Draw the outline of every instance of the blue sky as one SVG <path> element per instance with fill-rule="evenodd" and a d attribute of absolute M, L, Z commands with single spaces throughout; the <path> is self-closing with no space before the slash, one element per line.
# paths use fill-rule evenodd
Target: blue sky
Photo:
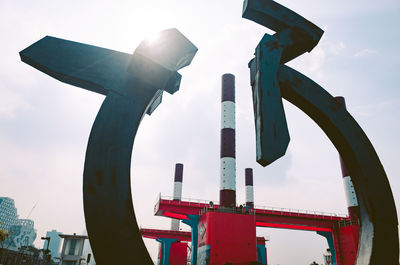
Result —
<path fill-rule="evenodd" d="M 220 80 L 222 73 L 232 73 L 236 76 L 237 112 L 237 200 L 244 203 L 244 167 L 254 167 L 255 205 L 272 206 L 340 213 L 346 213 L 346 205 L 337 152 L 322 131 L 307 117 L 288 102 L 283 102 L 292 139 L 286 156 L 267 168 L 263 168 L 255 162 L 254 122 L 247 64 L 263 34 L 270 31 L 255 23 L 241 18 L 242 0 L 166 1 L 26 1 L 1 0 L 0 32 L 2 33 L 0 71 L 0 195 L 14 198 L 21 218 L 25 218 L 36 202 L 37 206 L 29 218 L 34 219 L 39 238 L 52 228 L 66 233 L 79 232 L 85 229 L 82 202 L 82 175 L 85 149 L 91 126 L 104 97 L 100 95 L 61 83 L 21 62 L 18 52 L 44 36 L 49 35 L 131 53 L 142 39 L 162 29 L 176 27 L 200 49 L 191 65 L 180 72 L 183 76 L 180 91 L 172 96 L 164 94 L 163 102 L 153 114 L 144 118 L 134 143 L 132 167 L 132 182 L 133 198 L 139 223 L 144 227 L 168 228 L 170 222 L 167 218 L 153 216 L 153 206 L 159 191 L 164 195 L 172 195 L 174 166 L 178 162 L 184 163 L 183 197 L 218 200 L 219 174 Z M 398 87 L 400 26 L 400 3 L 396 0 L 373 1 L 369 0 L 343 1 L 292 0 L 280 2 L 321 27 L 325 32 L 319 44 L 313 51 L 293 60 L 289 65 L 313 79 L 333 95 L 346 97 L 348 109 L 364 130 L 373 144 L 387 173 L 397 205 L 400 205 L 400 166 L 398 162 L 400 101 Z M 258 235 L 269 236 L 268 251 L 270 264 L 308 264 L 313 261 L 322 262 L 322 254 L 327 247 L 325 240 L 314 233 L 285 230 L 258 229 Z M 145 240 L 150 252 L 155 258 L 157 244 L 150 240 Z"/>

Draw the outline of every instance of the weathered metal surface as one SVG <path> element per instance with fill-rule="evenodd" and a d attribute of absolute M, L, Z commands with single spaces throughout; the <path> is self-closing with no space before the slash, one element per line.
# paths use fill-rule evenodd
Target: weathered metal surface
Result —
<path fill-rule="evenodd" d="M 291 29 L 290 33 L 287 37 L 294 41 L 288 43 L 282 55 L 282 63 L 287 62 L 306 52 L 310 52 L 318 43 L 323 34 L 323 30 L 293 11 L 271 0 L 244 0 L 242 16 L 279 33 L 286 29 Z"/>
<path fill-rule="evenodd" d="M 285 155 L 290 139 L 280 93 L 279 84 L 277 80 L 278 68 L 281 63 L 285 63 L 302 54 L 307 51 L 311 51 L 316 46 L 322 35 L 323 31 L 315 25 L 291 10 L 273 1 L 263 0 L 245 0 L 243 8 L 243 17 L 249 19 L 278 32 L 273 35 L 265 34 L 256 48 L 255 57 L 249 64 L 251 77 L 250 77 L 253 94 L 253 98 L 256 132 L 256 150 L 257 162 L 264 166 L 266 166 Z"/>
<path fill-rule="evenodd" d="M 63 82 L 106 95 L 92 128 L 86 153 L 83 182 L 83 194 L 86 225 L 96 261 L 99 265 L 120 264 L 153 264 L 144 244 L 137 224 L 133 207 L 130 183 L 130 167 L 133 142 L 141 120 L 146 112 L 151 113 L 161 101 L 161 94 L 163 90 L 173 93 L 179 89 L 180 76 L 176 71 L 190 63 L 197 50 L 176 28 L 161 32 L 157 53 L 145 53 L 152 49 L 147 43 L 142 43 L 138 51 L 131 55 L 97 47 L 50 37 L 46 37 L 19 53 L 23 61 Z"/>
<path fill-rule="evenodd" d="M 356 264 L 398 264 L 399 252 L 398 225 L 396 210 L 392 193 L 385 172 L 373 147 L 362 130 L 351 116 L 328 92 L 308 78 L 294 70 L 282 64 L 315 47 L 322 35 L 323 31 L 294 12 L 270 0 L 244 0 L 243 16 L 278 32 L 266 42 L 261 41 L 256 50 L 256 58 L 249 62 L 255 112 L 256 135 L 264 138 L 257 140 L 257 159 L 264 167 L 268 162 L 267 158 L 279 158 L 280 153 L 271 148 L 272 155 L 266 155 L 267 149 L 262 149 L 265 142 L 271 142 L 272 147 L 275 141 L 284 149 L 285 142 L 274 138 L 267 134 L 261 134 L 265 128 L 272 128 L 275 122 L 283 124 L 284 115 L 277 115 L 273 110 L 280 112 L 284 109 L 277 105 L 278 99 L 262 101 L 264 95 L 279 88 L 282 97 L 286 99 L 301 109 L 321 127 L 336 147 L 343 158 L 353 180 L 360 206 L 361 216 L 361 228 L 359 249 Z M 271 80 L 267 85 L 257 83 L 257 80 L 262 79 L 259 74 L 267 76 Z M 268 61 L 261 61 L 266 55 L 264 53 L 270 53 Z M 263 46 L 271 48 L 263 53 Z M 277 66 L 279 51 L 282 55 Z M 278 79 L 279 87 L 272 83 Z M 267 104 L 276 104 L 268 109 Z M 267 114 L 273 117 L 266 118 Z"/>
<path fill-rule="evenodd" d="M 256 49 L 256 57 L 250 62 L 251 74 L 251 81 L 255 119 L 256 137 L 256 159 L 262 166 L 266 166 L 285 155 L 290 139 L 281 97 L 279 86 L 277 79 L 277 74 L 283 49 L 283 46 L 279 46 L 277 37 L 265 34 Z"/>
<path fill-rule="evenodd" d="M 384 169 L 373 147 L 368 138 L 352 116 L 324 89 L 307 77 L 287 66 L 281 65 L 279 71 L 279 80 L 282 96 L 284 98 L 299 108 L 315 121 L 326 134 L 342 156 L 352 177 L 357 196 L 360 204 L 361 226 L 360 241 L 356 265 L 368 264 L 372 265 L 379 264 L 398 264 L 399 254 L 398 221 L 393 195 Z"/>

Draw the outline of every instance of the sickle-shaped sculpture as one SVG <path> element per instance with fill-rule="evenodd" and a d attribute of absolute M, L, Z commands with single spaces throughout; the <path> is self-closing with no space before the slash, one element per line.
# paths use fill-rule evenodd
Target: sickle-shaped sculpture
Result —
<path fill-rule="evenodd" d="M 270 0 L 244 0 L 243 17 L 250 19 L 277 32 L 272 36 L 266 34 L 260 42 L 256 49 L 256 56 L 249 64 L 251 75 L 251 84 L 253 88 L 253 96 L 256 130 L 257 152 L 257 160 L 261 165 L 266 166 L 285 154 L 289 141 L 289 136 L 282 104 L 281 97 L 294 104 L 315 121 L 326 134 L 335 146 L 344 160 L 353 181 L 360 207 L 361 219 L 361 227 L 358 254 L 356 265 L 375 264 L 398 264 L 399 254 L 398 224 L 396 210 L 392 193 L 386 174 L 374 149 L 368 138 L 357 123 L 341 104 L 334 99 L 329 93 L 310 79 L 291 68 L 283 64 L 307 51 L 311 51 L 321 38 L 323 31 L 313 24 L 294 12 Z"/>
<path fill-rule="evenodd" d="M 83 194 L 86 225 L 96 263 L 101 265 L 122 264 L 153 264 L 144 244 L 136 220 L 132 200 L 130 181 L 130 167 L 133 142 L 141 120 L 146 112 L 150 114 L 160 103 L 163 90 L 173 93 L 179 89 L 181 75 L 176 71 L 190 63 L 198 49 L 176 29 L 161 31 L 157 42 L 153 47 L 148 41 L 143 41 L 132 55 L 97 47 L 50 37 L 45 37 L 19 53 L 22 61 L 63 82 L 106 95 L 91 131 L 86 153 L 83 181 Z"/>

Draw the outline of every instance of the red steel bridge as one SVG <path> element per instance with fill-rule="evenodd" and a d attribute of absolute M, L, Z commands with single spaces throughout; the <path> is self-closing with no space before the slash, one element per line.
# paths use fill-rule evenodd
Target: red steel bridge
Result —
<path fill-rule="evenodd" d="M 180 231 L 168 230 L 160 229 L 141 228 L 142 237 L 151 239 L 166 238 L 176 239 L 181 242 L 190 242 L 191 240 L 191 232 L 189 231 Z M 257 244 L 260 245 L 265 245 L 265 241 L 269 241 L 269 238 L 261 237 L 257 237 Z"/>
<path fill-rule="evenodd" d="M 315 231 L 319 234 L 327 238 L 329 244 L 333 254 L 336 258 L 336 265 L 342 265 L 353 264 L 356 258 L 358 246 L 359 226 L 358 220 L 353 220 L 346 215 L 328 213 L 312 211 L 270 207 L 261 207 L 255 206 L 254 208 L 238 207 L 232 210 L 236 212 L 247 212 L 255 215 L 256 223 L 256 227 L 264 227 L 290 229 L 298 230 Z M 189 215 L 201 215 L 208 211 L 218 211 L 221 205 L 203 200 L 197 200 L 189 199 L 175 200 L 171 197 L 160 195 L 154 207 L 154 211 L 155 215 L 183 220 L 187 220 Z M 163 235 L 168 237 L 168 233 L 174 233 L 175 238 L 184 238 L 189 239 L 191 232 L 165 231 Z M 142 231 L 143 236 L 150 237 L 150 231 L 146 229 Z"/>

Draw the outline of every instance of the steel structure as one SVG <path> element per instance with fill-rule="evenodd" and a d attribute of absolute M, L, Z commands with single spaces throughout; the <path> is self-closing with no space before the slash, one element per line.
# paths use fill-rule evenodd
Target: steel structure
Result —
<path fill-rule="evenodd" d="M 367 264 L 398 264 L 399 254 L 398 222 L 395 205 L 391 189 L 383 167 L 370 141 L 358 124 L 342 105 L 324 89 L 312 80 L 284 64 L 289 61 L 306 52 L 310 51 L 316 46 L 324 31 L 291 10 L 271 0 L 244 0 L 243 16 L 276 32 L 273 36 L 266 33 L 256 48 L 255 58 L 249 62 L 254 107 L 257 147 L 257 159 L 261 165 L 265 166 L 279 158 L 284 154 L 289 142 L 288 132 L 281 97 L 295 105 L 316 122 L 318 126 L 322 129 L 337 149 L 352 178 L 360 209 L 360 217 L 361 227 L 356 265 Z"/>
<path fill-rule="evenodd" d="M 172 94 L 179 89 L 181 77 L 177 70 L 190 64 L 198 49 L 176 29 L 160 31 L 157 49 L 148 41 L 143 41 L 132 55 L 84 44 L 51 37 L 45 37 L 19 53 L 22 61 L 43 72 L 63 82 L 106 95 L 92 128 L 87 147 L 83 178 L 83 194 L 86 225 L 91 245 L 97 264 L 103 265 L 114 264 L 153 264 L 142 239 L 136 220 L 132 200 L 130 177 L 130 167 L 133 142 L 141 120 L 146 113 L 151 114 L 161 101 L 161 97 L 164 90 Z"/>
<path fill-rule="evenodd" d="M 163 89 L 171 94 L 178 91 L 181 77 L 177 70 L 189 64 L 198 49 L 174 29 L 163 31 L 160 36 L 166 49 L 152 49 L 150 42 L 143 41 L 132 56 L 110 50 L 50 37 L 46 37 L 19 53 L 22 61 L 63 82 L 106 95 L 105 100 L 97 116 L 90 135 L 85 162 L 83 192 L 86 224 L 97 264 L 153 264 L 142 240 L 133 209 L 130 182 L 130 165 L 133 142 L 141 120 L 145 113 L 151 114 L 160 102 Z M 256 48 L 255 58 L 249 63 L 251 83 L 253 94 L 257 148 L 257 160 L 261 165 L 266 166 L 285 154 L 290 139 L 281 98 L 284 98 L 299 108 L 318 124 L 336 147 L 352 179 L 359 204 L 361 228 L 356 264 L 398 264 L 399 253 L 398 222 L 393 196 L 386 174 L 370 141 L 358 124 L 341 104 L 325 90 L 310 79 L 284 64 L 302 54 L 311 51 L 317 44 L 323 33 L 321 29 L 294 12 L 271 0 L 244 0 L 243 16 L 275 31 L 274 35 L 265 35 Z M 188 214 L 186 223 L 196 224 L 195 216 Z M 135 255 L 131 255 L 131 248 L 135 248 Z"/>
<path fill-rule="evenodd" d="M 180 242 L 191 242 L 191 232 L 187 231 L 179 231 L 169 230 L 157 229 L 141 228 L 142 237 L 152 239 L 158 240 L 156 239 L 163 238 L 174 239 Z M 265 248 L 266 241 L 269 241 L 269 238 L 260 237 L 256 237 L 257 252 L 257 256 L 258 256 L 261 263 L 263 264 L 267 264 L 266 247 Z M 174 255 L 176 253 L 170 253 L 170 255 Z M 170 264 L 174 265 L 172 262 Z"/>
<path fill-rule="evenodd" d="M 332 252 L 335 265 L 345 265 L 354 264 L 356 257 L 358 245 L 358 238 L 360 225 L 358 220 L 355 220 L 345 215 L 341 215 L 330 213 L 271 207 L 265 207 L 256 206 L 247 209 L 240 207 L 231 208 L 230 213 L 239 214 L 247 213 L 255 216 L 255 221 L 254 226 L 308 231 L 315 231 L 320 235 L 326 237 Z M 189 219 L 189 216 L 201 216 L 207 212 L 213 212 L 226 211 L 226 208 L 222 207 L 216 203 L 210 204 L 203 201 L 193 200 L 192 201 L 185 199 L 181 201 L 172 200 L 172 198 L 160 196 L 154 207 L 154 211 L 155 215 L 184 220 Z M 229 218 L 234 220 L 234 217 Z"/>

